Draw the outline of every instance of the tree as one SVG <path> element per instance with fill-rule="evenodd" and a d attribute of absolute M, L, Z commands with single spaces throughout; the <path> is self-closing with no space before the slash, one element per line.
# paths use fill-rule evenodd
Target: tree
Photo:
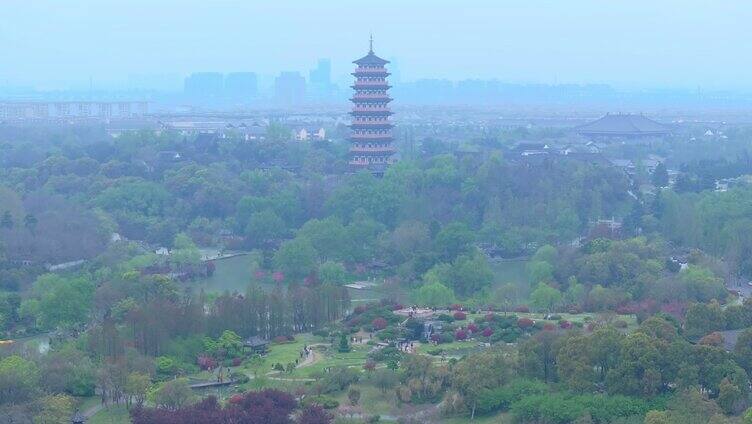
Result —
<path fill-rule="evenodd" d="M 498 350 L 487 350 L 469 356 L 456 364 L 453 370 L 451 379 L 453 388 L 462 395 L 465 404 L 469 406 L 472 420 L 474 418 L 478 400 L 481 395 L 485 390 L 502 386 L 508 382 L 512 369 L 509 357 L 505 352 Z"/>
<path fill-rule="evenodd" d="M 342 353 L 350 352 L 350 348 L 349 344 L 348 339 L 345 333 L 342 333 L 340 337 L 338 351 Z"/>
<path fill-rule="evenodd" d="M 148 374 L 137 372 L 131 372 L 126 378 L 125 391 L 127 404 L 130 405 L 134 400 L 137 407 L 142 407 L 145 401 L 147 393 L 151 386 L 151 380 Z"/>
<path fill-rule="evenodd" d="M 176 410 L 188 404 L 194 397 L 192 390 L 189 385 L 187 379 L 183 378 L 170 380 L 160 385 L 154 393 L 153 400 L 154 403 L 159 406 L 171 410 Z"/>
<path fill-rule="evenodd" d="M 465 223 L 457 222 L 452 222 L 440 230 L 436 237 L 435 244 L 437 250 L 444 260 L 451 261 L 461 254 L 468 252 L 471 247 L 474 240 L 474 234 Z"/>
<path fill-rule="evenodd" d="M 691 305 L 687 310 L 685 318 L 685 332 L 687 337 L 691 339 L 698 339 L 703 336 L 712 332 L 721 330 L 725 327 L 723 311 L 718 302 L 712 302 L 708 304 L 696 303 Z"/>
<path fill-rule="evenodd" d="M 455 303 L 455 299 L 454 292 L 449 288 L 437 281 L 425 283 L 415 291 L 414 296 L 416 303 L 422 306 L 433 307 L 443 307 Z"/>
<path fill-rule="evenodd" d="M 314 272 L 316 268 L 316 259 L 317 255 L 316 251 L 310 242 L 304 238 L 295 238 L 295 239 L 284 242 L 274 256 L 274 262 L 277 268 L 283 272 L 287 278 L 294 280 L 300 280 Z"/>
<path fill-rule="evenodd" d="M 70 396 L 63 394 L 45 396 L 41 401 L 42 406 L 41 411 L 34 419 L 34 424 L 56 424 L 69 422 L 74 410 L 74 399 Z"/>
<path fill-rule="evenodd" d="M 93 283 L 86 277 L 65 277 L 55 274 L 45 274 L 36 279 L 32 287 L 31 297 L 23 302 L 21 307 L 22 314 L 36 318 L 38 327 L 46 329 L 52 329 L 56 327 L 70 327 L 85 322 L 90 311 L 93 297 L 94 287 Z"/>
<path fill-rule="evenodd" d="M 398 378 L 397 373 L 389 369 L 384 368 L 375 370 L 371 379 L 371 381 L 376 388 L 380 389 L 382 393 L 386 393 L 386 391 L 392 388 L 397 384 Z"/>
<path fill-rule="evenodd" d="M 320 281 L 324 284 L 328 284 L 341 285 L 346 282 L 346 276 L 347 274 L 344 266 L 340 263 L 331 261 L 328 261 L 320 265 L 318 272 Z"/>
<path fill-rule="evenodd" d="M 551 312 L 561 301 L 562 296 L 560 291 L 552 287 L 545 283 L 540 282 L 530 296 L 531 304 L 538 309 L 548 312 Z"/>
<path fill-rule="evenodd" d="M 39 371 L 37 367 L 33 362 L 26 360 L 19 356 L 13 355 L 0 360 L 0 405 L 11 403 L 21 403 L 29 399 L 38 388 L 39 378 Z"/>
<path fill-rule="evenodd" d="M 668 186 L 669 181 L 669 177 L 666 165 L 661 161 L 656 167 L 653 172 L 652 177 L 652 182 L 654 186 L 659 187 L 664 187 Z"/>
<path fill-rule="evenodd" d="M 740 388 L 732 383 L 728 378 L 724 378 L 721 382 L 719 388 L 719 394 L 717 400 L 719 407 L 727 414 L 733 414 L 738 411 L 744 398 L 744 396 Z"/>
<path fill-rule="evenodd" d="M 749 373 L 752 373 L 752 329 L 745 329 L 738 337 L 737 342 L 734 348 L 734 352 L 737 363 Z"/>
<path fill-rule="evenodd" d="M 487 262 L 486 257 L 478 252 L 472 255 L 463 255 L 456 259 L 451 268 L 450 276 L 452 284 L 456 293 L 464 296 L 468 296 L 473 294 L 490 284 L 493 280 L 494 274 Z"/>
<path fill-rule="evenodd" d="M 351 405 L 353 406 L 357 405 L 360 399 L 361 394 L 360 391 L 354 388 L 351 388 L 348 392 L 348 401 L 349 399 Z"/>
<path fill-rule="evenodd" d="M 285 223 L 273 210 L 264 210 L 263 211 L 255 212 L 251 215 L 245 228 L 245 234 L 252 242 L 255 246 L 261 246 L 265 243 L 283 237 L 287 231 Z"/>
<path fill-rule="evenodd" d="M 173 250 L 171 254 L 171 260 L 181 266 L 188 265 L 198 265 L 201 261 L 201 254 L 196 245 L 188 235 L 184 233 L 180 233 L 175 236 L 173 243 Z"/>
<path fill-rule="evenodd" d="M 24 224 L 25 228 L 33 234 L 35 234 L 35 230 L 37 226 L 38 222 L 37 218 L 32 214 L 30 213 L 25 215 L 24 220 Z"/>
<path fill-rule="evenodd" d="M 309 405 L 303 409 L 297 421 L 298 424 L 328 424 L 333 422 L 334 418 L 332 414 L 331 414 L 322 407 L 318 405 Z"/>

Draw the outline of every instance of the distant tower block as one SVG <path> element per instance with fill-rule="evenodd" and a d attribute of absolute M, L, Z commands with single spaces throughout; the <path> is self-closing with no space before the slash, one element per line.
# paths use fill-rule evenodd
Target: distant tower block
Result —
<path fill-rule="evenodd" d="M 355 92 L 351 100 L 353 104 L 350 141 L 349 162 L 351 171 L 368 170 L 376 174 L 383 174 L 387 167 L 392 163 L 395 150 L 393 146 L 392 125 L 390 121 L 391 111 L 388 106 L 392 100 L 387 93 L 390 87 L 387 81 L 389 74 L 384 66 L 390 62 L 375 55 L 373 49 L 373 38 L 371 37 L 369 51 L 367 55 L 353 62 L 358 66 L 353 73 L 355 81 L 352 87 Z"/>

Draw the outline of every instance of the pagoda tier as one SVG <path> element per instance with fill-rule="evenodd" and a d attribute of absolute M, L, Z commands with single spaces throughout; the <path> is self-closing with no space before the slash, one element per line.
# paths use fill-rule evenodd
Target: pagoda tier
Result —
<path fill-rule="evenodd" d="M 382 174 L 387 166 L 393 162 L 392 156 L 396 153 L 396 149 L 392 146 L 393 141 L 392 130 L 393 126 L 389 119 L 393 113 L 387 106 L 392 100 L 387 93 L 391 87 L 386 80 L 389 75 L 385 67 L 389 62 L 375 55 L 371 44 L 371 48 L 366 56 L 355 61 L 357 68 L 352 74 L 355 78 L 355 82 L 351 87 L 355 92 L 350 101 L 354 104 L 351 112 L 352 120 L 350 127 L 351 133 L 350 138 L 349 163 L 353 171 L 365 169 L 378 174 Z"/>

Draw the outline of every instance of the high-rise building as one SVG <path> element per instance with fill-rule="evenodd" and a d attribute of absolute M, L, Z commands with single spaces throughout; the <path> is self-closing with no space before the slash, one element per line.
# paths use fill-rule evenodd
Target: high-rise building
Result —
<path fill-rule="evenodd" d="M 367 55 L 353 62 L 358 66 L 353 73 L 355 80 L 353 87 L 355 94 L 351 99 L 353 106 L 351 113 L 352 117 L 350 142 L 351 141 L 349 164 L 353 171 L 366 169 L 376 174 L 383 174 L 387 166 L 392 163 L 395 150 L 393 146 L 392 125 L 389 118 L 392 113 L 389 107 L 391 100 L 387 92 L 390 87 L 387 81 L 388 73 L 385 66 L 389 62 L 375 55 L 373 49 L 373 40 L 371 36 L 369 51 Z"/>
<path fill-rule="evenodd" d="M 318 62 L 317 67 L 309 71 L 309 92 L 312 98 L 317 99 L 325 99 L 332 93 L 331 72 L 331 61 L 328 59 L 319 59 Z"/>
<path fill-rule="evenodd" d="M 309 72 L 309 79 L 310 83 L 318 85 L 327 86 L 331 84 L 331 63 L 330 59 L 324 59 L 318 59 L 317 67 Z"/>
<path fill-rule="evenodd" d="M 237 100 L 247 101 L 257 96 L 258 87 L 256 74 L 251 72 L 235 72 L 226 75 L 224 83 L 224 91 L 227 98 Z"/>
<path fill-rule="evenodd" d="M 208 72 L 204 72 L 200 73 L 194 73 L 184 80 L 184 91 L 186 95 L 192 98 L 215 98 L 219 97 L 223 94 L 224 82 L 224 77 L 222 73 Z"/>
<path fill-rule="evenodd" d="M 275 80 L 275 97 L 278 102 L 285 105 L 296 105 L 304 102 L 306 83 L 305 78 L 298 72 L 282 72 Z"/>

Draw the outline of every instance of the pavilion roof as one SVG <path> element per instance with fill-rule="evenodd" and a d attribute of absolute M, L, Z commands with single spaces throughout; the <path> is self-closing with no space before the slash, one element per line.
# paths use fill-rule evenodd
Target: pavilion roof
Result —
<path fill-rule="evenodd" d="M 376 65 L 378 66 L 386 64 L 390 62 L 375 55 L 371 49 L 367 55 L 353 62 L 358 65 Z"/>

